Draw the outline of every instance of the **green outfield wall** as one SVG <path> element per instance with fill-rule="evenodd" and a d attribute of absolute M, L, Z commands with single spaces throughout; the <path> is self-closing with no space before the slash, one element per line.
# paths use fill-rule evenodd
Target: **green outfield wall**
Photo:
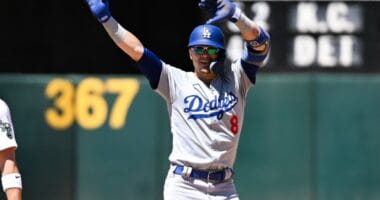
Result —
<path fill-rule="evenodd" d="M 162 189 L 168 166 L 167 158 L 171 147 L 171 137 L 166 106 L 163 100 L 151 90 L 147 81 L 141 76 L 97 75 L 36 75 L 0 74 L 0 98 L 4 99 L 10 106 L 18 144 L 17 159 L 23 178 L 23 199 L 38 200 L 90 200 L 123 199 L 154 200 L 162 199 Z M 235 181 L 242 200 L 371 200 L 380 199 L 380 75 L 362 74 L 295 73 L 291 74 L 258 74 L 257 85 L 249 92 L 245 120 L 240 141 L 235 169 L 236 173 Z"/>

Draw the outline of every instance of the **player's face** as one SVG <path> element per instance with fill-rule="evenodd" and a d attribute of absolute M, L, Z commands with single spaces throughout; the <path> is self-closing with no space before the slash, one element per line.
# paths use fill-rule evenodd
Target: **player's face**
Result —
<path fill-rule="evenodd" d="M 194 66 L 194 72 L 196 73 L 197 77 L 206 82 L 211 82 L 216 76 L 216 74 L 211 71 L 210 66 L 211 62 L 217 60 L 219 51 L 217 48 L 208 46 L 196 46 L 189 48 L 189 54 Z"/>

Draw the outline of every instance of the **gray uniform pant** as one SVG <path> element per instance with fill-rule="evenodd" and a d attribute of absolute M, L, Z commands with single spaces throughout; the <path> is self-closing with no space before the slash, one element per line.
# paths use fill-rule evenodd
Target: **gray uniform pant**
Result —
<path fill-rule="evenodd" d="M 225 182 L 217 183 L 208 182 L 205 180 L 190 178 L 179 175 L 173 173 L 175 166 L 172 165 L 169 170 L 165 181 L 164 190 L 164 200 L 239 200 L 238 196 L 233 179 L 227 180 Z"/>

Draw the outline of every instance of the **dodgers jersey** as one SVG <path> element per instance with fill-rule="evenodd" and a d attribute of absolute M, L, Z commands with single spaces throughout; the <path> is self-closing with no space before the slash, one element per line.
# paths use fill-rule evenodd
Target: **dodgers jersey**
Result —
<path fill-rule="evenodd" d="M 225 68 L 223 75 L 218 75 L 216 79 L 208 86 L 195 76 L 197 75 L 193 72 L 186 72 L 162 62 L 162 70 L 158 85 L 155 91 L 163 97 L 167 104 L 171 126 L 171 130 L 173 138 L 172 151 L 169 157 L 170 162 L 181 165 L 189 166 L 197 169 L 212 170 L 222 169 L 227 167 L 232 168 L 235 160 L 239 139 L 244 118 L 244 112 L 246 101 L 246 96 L 249 88 L 253 85 L 244 71 L 240 60 Z"/>
<path fill-rule="evenodd" d="M 17 147 L 17 144 L 15 138 L 14 130 L 12 122 L 9 108 L 5 102 L 1 99 L 0 100 L 0 150 L 3 150 L 12 147 Z"/>

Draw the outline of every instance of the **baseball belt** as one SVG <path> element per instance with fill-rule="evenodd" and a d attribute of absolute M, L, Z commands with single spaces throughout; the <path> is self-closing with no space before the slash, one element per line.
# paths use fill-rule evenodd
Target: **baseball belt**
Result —
<path fill-rule="evenodd" d="M 207 171 L 194 169 L 190 167 L 178 165 L 175 165 L 174 174 L 182 175 L 184 177 L 191 177 L 191 178 L 207 180 L 209 182 L 213 182 L 215 183 L 222 182 L 231 178 L 234 174 L 233 170 L 229 168 L 223 169 L 225 170 L 215 171 Z"/>

